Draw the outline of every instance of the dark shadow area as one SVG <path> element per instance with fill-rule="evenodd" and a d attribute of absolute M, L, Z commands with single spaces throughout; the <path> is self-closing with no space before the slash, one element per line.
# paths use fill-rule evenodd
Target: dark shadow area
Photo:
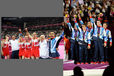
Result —
<path fill-rule="evenodd" d="M 103 76 L 113 76 L 113 71 L 112 73 L 113 70 L 111 66 L 108 66 L 104 71 Z"/>
<path fill-rule="evenodd" d="M 84 76 L 82 69 L 78 66 L 77 66 L 73 69 L 74 75 L 71 76 Z"/>

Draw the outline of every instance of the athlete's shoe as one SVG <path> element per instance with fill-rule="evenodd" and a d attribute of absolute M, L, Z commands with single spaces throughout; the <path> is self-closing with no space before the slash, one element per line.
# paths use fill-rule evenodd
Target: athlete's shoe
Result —
<path fill-rule="evenodd" d="M 105 62 L 101 62 L 101 64 L 105 64 Z"/>
<path fill-rule="evenodd" d="M 96 62 L 96 64 L 99 64 L 99 62 Z"/>
<path fill-rule="evenodd" d="M 94 64 L 94 62 L 90 62 L 90 64 Z"/>
<path fill-rule="evenodd" d="M 108 64 L 108 61 L 104 62 L 107 64 Z"/>
<path fill-rule="evenodd" d="M 77 61 L 77 65 L 80 65 L 79 61 L 78 63 Z"/>
<path fill-rule="evenodd" d="M 83 62 L 80 64 L 85 64 Z"/>
<path fill-rule="evenodd" d="M 87 62 L 84 64 L 89 64 Z"/>

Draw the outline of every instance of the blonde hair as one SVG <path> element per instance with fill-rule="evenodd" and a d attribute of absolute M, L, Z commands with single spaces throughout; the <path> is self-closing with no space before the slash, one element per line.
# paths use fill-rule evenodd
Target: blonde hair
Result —
<path fill-rule="evenodd" d="M 41 34 L 40 39 L 45 39 L 45 35 L 42 35 Z"/>

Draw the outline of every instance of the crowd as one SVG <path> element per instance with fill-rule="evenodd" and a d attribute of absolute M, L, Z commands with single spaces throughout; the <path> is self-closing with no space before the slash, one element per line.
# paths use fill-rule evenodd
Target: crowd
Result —
<path fill-rule="evenodd" d="M 58 49 L 59 43 L 63 37 L 64 33 L 63 31 L 61 35 L 60 32 L 56 32 L 59 33 L 56 37 L 55 33 L 57 33 L 53 31 L 52 33 L 52 29 L 50 32 L 49 30 L 45 32 L 46 31 L 38 31 L 32 32 L 34 31 L 28 31 L 28 30 L 26 27 L 23 32 L 20 28 L 18 32 L 14 31 L 10 32 L 12 31 L 8 32 L 7 30 L 7 32 L 3 31 L 2 34 L 2 36 L 4 36 L 1 40 L 1 46 L 2 44 L 1 50 L 1 54 L 3 59 L 40 59 L 38 58 L 43 59 L 59 59 L 59 57 L 60 55 L 59 56 Z M 11 52 L 11 57 L 10 54 L 10 50 Z M 48 33 L 48 37 L 47 35 Z"/>
<path fill-rule="evenodd" d="M 110 29 L 108 29 L 109 26 L 110 28 L 113 21 L 114 13 L 114 1 L 112 0 L 95 0 L 97 1 L 91 0 L 79 0 L 81 1 L 73 0 L 65 0 L 64 3 L 64 23 L 65 21 L 64 29 L 66 41 L 65 42 L 65 50 L 66 52 L 65 57 L 66 55 L 65 60 L 75 60 L 75 64 L 87 64 L 92 63 L 90 64 L 95 64 L 102 63 L 100 64 L 108 63 L 109 56 L 108 55 L 109 50 L 112 46 L 112 37 Z M 69 46 L 71 47 L 68 47 Z"/>
<path fill-rule="evenodd" d="M 31 34 L 34 32 L 36 32 L 37 36 L 40 37 L 43 33 L 47 39 L 49 37 L 49 33 L 52 31 L 54 32 L 56 36 L 60 35 L 61 34 L 61 30 L 58 29 L 58 31 L 53 30 L 38 30 L 34 31 L 34 30 L 29 31 L 30 35 Z M 17 38 L 18 34 L 18 31 L 14 30 L 5 30 L 1 32 L 1 36 L 2 40 L 5 36 L 5 35 L 9 35 L 9 37 L 10 39 L 12 35 L 15 35 Z M 23 32 L 23 36 L 24 35 L 27 33 Z"/>

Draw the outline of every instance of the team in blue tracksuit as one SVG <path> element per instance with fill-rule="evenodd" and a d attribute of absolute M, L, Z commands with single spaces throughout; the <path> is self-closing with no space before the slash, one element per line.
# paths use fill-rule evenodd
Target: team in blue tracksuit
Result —
<path fill-rule="evenodd" d="M 94 49 L 94 62 L 99 62 L 97 61 L 102 62 L 104 61 L 104 50 L 103 47 L 105 42 L 106 44 L 107 39 L 106 41 L 106 34 L 105 29 L 101 26 L 103 25 L 98 26 L 96 25 L 92 17 L 90 17 L 90 21 L 91 21 L 94 27 L 93 34 L 93 39 L 95 48 Z M 98 60 L 98 50 L 100 54 L 99 57 L 100 55 L 100 60 Z M 103 41 L 104 38 L 104 42 Z"/>
<path fill-rule="evenodd" d="M 79 27 L 78 23 L 75 21 L 76 22 L 75 25 L 77 27 L 79 31 L 79 37 L 78 41 L 79 45 L 79 62 L 82 63 L 83 62 L 87 63 L 88 61 L 88 51 L 87 50 L 88 46 L 92 45 L 91 44 L 90 32 L 88 32 L 85 26 L 85 30 Z M 80 20 L 80 22 L 83 28 L 83 25 L 84 27 L 82 20 Z M 83 56 L 83 54 L 84 54 L 84 55 Z M 86 61 L 84 61 L 84 60 L 85 60 Z"/>
<path fill-rule="evenodd" d="M 53 58 L 59 57 L 60 56 L 57 50 L 56 51 L 58 40 L 59 42 L 61 38 L 62 39 L 64 35 L 64 32 L 62 32 L 62 34 L 58 37 L 52 38 L 54 39 L 49 39 L 49 56 Z"/>
<path fill-rule="evenodd" d="M 74 51 L 73 53 L 74 48 L 77 48 L 75 42 L 76 41 L 78 42 L 79 46 L 79 53 L 78 53 L 79 55 L 79 61 L 80 63 L 85 62 L 85 63 L 88 62 L 88 50 L 92 51 L 91 54 L 93 55 L 90 60 L 91 61 L 104 63 L 105 57 L 107 61 L 108 57 L 107 52 L 107 47 L 108 49 L 109 45 L 107 45 L 109 42 L 110 46 L 112 46 L 112 42 L 111 31 L 107 29 L 103 28 L 100 22 L 101 21 L 97 21 L 98 26 L 97 24 L 96 26 L 96 24 L 92 17 L 90 15 L 90 23 L 88 23 L 88 25 L 90 24 L 90 26 L 88 26 L 86 27 L 80 17 L 79 16 L 79 21 L 81 25 L 81 28 L 78 24 L 75 17 L 75 20 L 74 18 L 75 25 L 74 29 L 69 21 L 67 21 L 67 24 L 69 28 L 70 29 L 72 30 L 71 39 L 70 38 L 71 44 L 71 49 L 70 47 L 71 52 L 71 56 L 73 59 Z M 104 46 L 105 48 L 106 46 L 106 51 L 104 52 Z M 92 49 L 92 47 L 93 46 L 94 46 L 94 49 Z M 78 29 L 77 31 L 75 28 L 75 27 Z M 77 56 L 78 56 L 78 55 L 74 54 Z M 93 42 L 93 44 L 92 43 L 90 42 Z M 106 55 L 104 54 L 105 53 L 106 53 Z M 90 45 L 92 44 L 92 46 Z"/>
<path fill-rule="evenodd" d="M 74 55 L 75 55 L 75 57 L 76 59 L 74 60 L 78 60 L 78 47 L 76 43 L 78 41 L 78 37 L 79 33 L 78 30 L 76 30 L 74 29 L 69 21 L 67 21 L 67 26 L 68 24 L 69 30 L 70 28 L 72 32 L 71 35 L 70 41 L 71 45 L 70 47 L 71 53 L 71 59 L 73 60 L 74 59 Z M 74 50 L 75 50 L 75 54 L 74 54 Z"/>

